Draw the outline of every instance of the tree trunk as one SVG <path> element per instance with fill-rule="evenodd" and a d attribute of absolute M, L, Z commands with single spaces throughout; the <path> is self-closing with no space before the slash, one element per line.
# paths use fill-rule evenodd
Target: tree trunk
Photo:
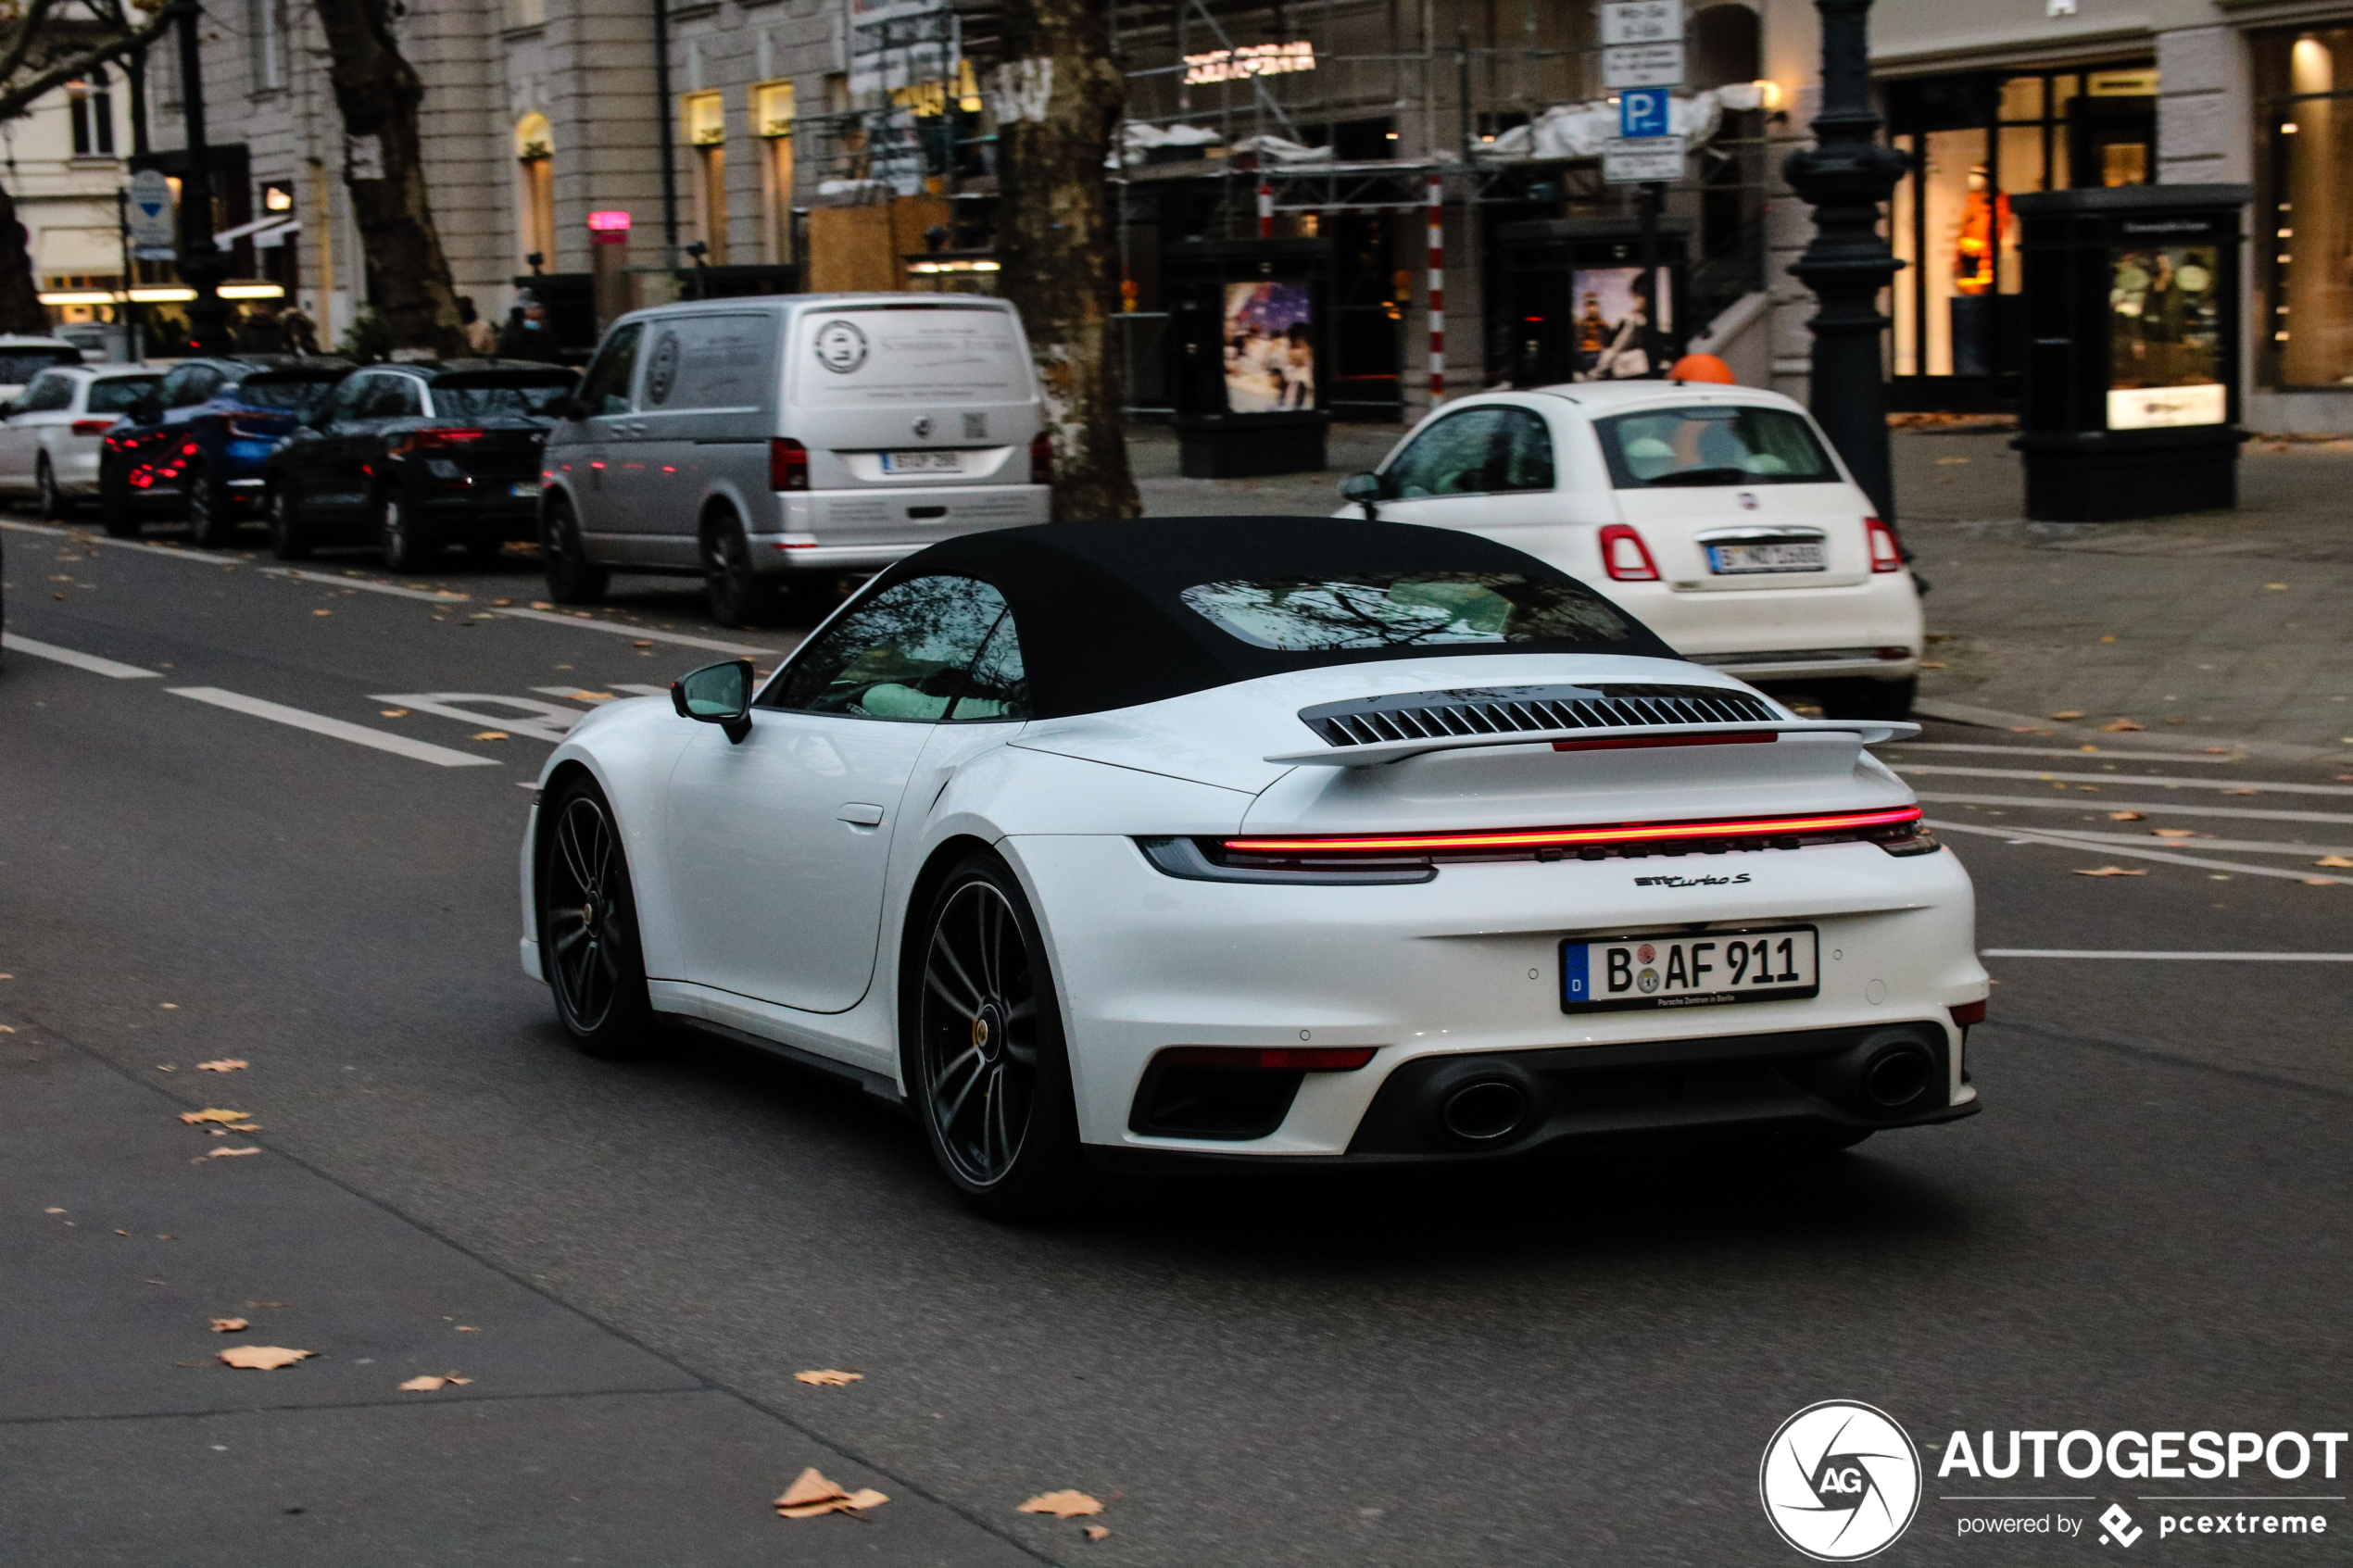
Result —
<path fill-rule="evenodd" d="M 393 0 L 315 0 L 331 56 L 331 80 L 347 138 L 346 179 L 363 250 L 369 302 L 389 332 L 392 345 L 457 358 L 465 352 L 449 267 L 433 216 L 422 163 L 419 110 L 424 87 L 399 50 L 392 30 Z"/>
<path fill-rule="evenodd" d="M 1101 0 L 1009 0 L 1004 14 L 1003 64 L 997 74 L 999 291 L 1023 316 L 1039 376 L 1055 461 L 1052 516 L 1057 521 L 1133 517 L 1142 509 L 1126 458 L 1113 315 L 1117 306 L 1117 239 L 1104 163 L 1125 103 L 1125 77 L 1112 56 Z"/>
<path fill-rule="evenodd" d="M 44 307 L 40 304 L 25 230 L 10 194 L 0 189 L 0 332 L 48 337 L 54 330 Z"/>

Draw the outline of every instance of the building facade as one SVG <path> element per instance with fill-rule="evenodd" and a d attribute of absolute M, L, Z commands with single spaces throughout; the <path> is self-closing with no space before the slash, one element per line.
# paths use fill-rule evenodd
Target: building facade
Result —
<path fill-rule="evenodd" d="M 92 330 L 112 316 L 107 303 L 122 284 L 126 260 L 117 199 L 133 141 L 128 82 L 119 68 L 105 68 L 39 100 L 26 116 L 0 122 L 0 166 L 26 233 L 36 285 L 54 320 L 89 346 L 121 352 L 109 334 Z"/>

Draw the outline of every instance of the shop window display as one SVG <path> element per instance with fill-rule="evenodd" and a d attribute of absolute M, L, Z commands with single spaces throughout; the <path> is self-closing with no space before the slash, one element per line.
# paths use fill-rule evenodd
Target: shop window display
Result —
<path fill-rule="evenodd" d="M 2306 30 L 2258 36 L 2255 53 L 2258 91 L 2270 131 L 2253 253 L 2265 283 L 2259 330 L 2266 382 L 2286 387 L 2353 386 L 2353 206 L 2344 186 L 2344 173 L 2353 166 L 2353 105 L 2344 94 L 2353 87 L 2353 29 Z"/>

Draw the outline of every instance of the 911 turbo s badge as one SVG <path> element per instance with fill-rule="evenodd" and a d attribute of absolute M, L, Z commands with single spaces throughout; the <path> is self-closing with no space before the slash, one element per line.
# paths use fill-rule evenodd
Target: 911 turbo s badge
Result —
<path fill-rule="evenodd" d="M 1730 875 L 1705 875 L 1694 877 L 1670 876 L 1647 876 L 1634 878 L 1634 884 L 1639 887 L 1655 886 L 1679 887 L 1714 886 L 1746 884 L 1752 881 L 1751 873 L 1743 872 Z"/>

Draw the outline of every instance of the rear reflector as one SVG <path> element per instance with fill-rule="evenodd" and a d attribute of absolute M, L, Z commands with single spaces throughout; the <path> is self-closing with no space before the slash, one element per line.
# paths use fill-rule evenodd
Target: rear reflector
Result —
<path fill-rule="evenodd" d="M 1775 743 L 1779 737 L 1774 732 L 1740 732 L 1719 734 L 1621 737 L 1583 741 L 1555 741 L 1552 748 L 1560 752 Z"/>
<path fill-rule="evenodd" d="M 1973 1002 L 1953 1006 L 1948 1010 L 1955 1024 L 1964 1028 L 1983 1022 L 1987 1015 L 1988 1004 L 1984 999 Z"/>
<path fill-rule="evenodd" d="M 1179 1047 L 1161 1051 L 1154 1060 L 1156 1064 L 1279 1071 L 1350 1071 L 1365 1067 L 1376 1055 L 1376 1047 Z"/>
<path fill-rule="evenodd" d="M 774 438 L 770 443 L 769 478 L 772 491 L 809 491 L 809 455 L 803 444 L 791 438 Z"/>
<path fill-rule="evenodd" d="M 1642 842 L 1705 841 L 1717 839 L 1792 837 L 1919 823 L 1923 814 L 1919 806 L 1875 810 L 1712 821 L 1503 831 L 1412 834 L 1374 836 L 1318 836 L 1225 839 L 1222 846 L 1229 852 L 1265 854 L 1354 854 L 1367 852 L 1435 852 L 1589 846 Z"/>

